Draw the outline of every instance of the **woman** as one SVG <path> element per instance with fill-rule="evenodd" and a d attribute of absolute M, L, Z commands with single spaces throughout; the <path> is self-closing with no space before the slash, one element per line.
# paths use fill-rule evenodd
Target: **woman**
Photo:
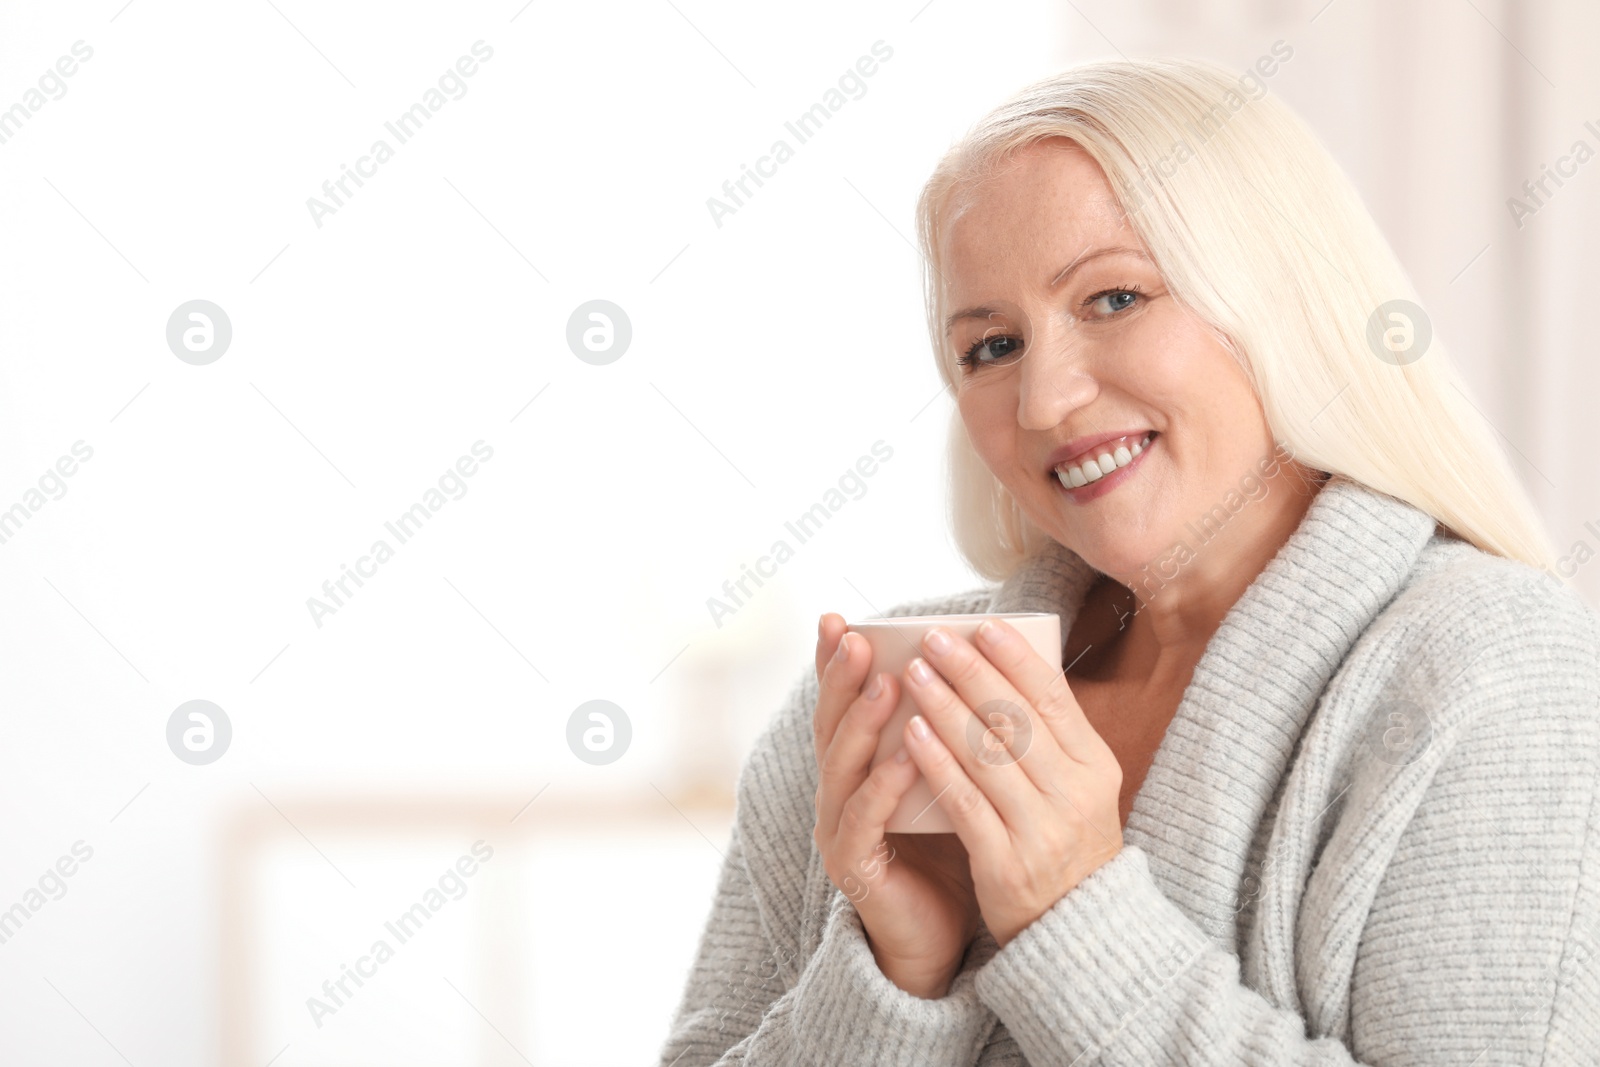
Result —
<path fill-rule="evenodd" d="M 1600 961 L 1592 960 L 1600 912 L 1600 618 L 1549 575 L 1545 534 L 1487 426 L 1464 397 L 1397 261 L 1348 182 L 1305 127 L 1271 97 L 1247 101 L 1227 72 L 1199 62 L 1139 61 L 1085 65 L 1030 87 L 987 117 L 943 159 L 918 204 L 931 330 L 940 370 L 959 403 L 951 434 L 954 527 L 964 555 L 993 586 L 897 606 L 889 615 L 1059 611 L 1066 635 L 1060 663 L 1045 663 L 1007 626 L 933 645 L 902 676 L 868 676 L 870 652 L 834 613 L 821 619 L 816 658 L 743 767 L 729 854 L 662 1064 L 1452 1064 L 1600 1062 Z M 976 706 L 1008 699 L 1031 718 L 1031 742 L 1007 760 L 985 759 L 965 740 Z M 885 820 L 921 773 L 958 832 L 885 835 Z M 904 684 L 921 710 L 903 736 L 909 759 L 869 763 Z"/>

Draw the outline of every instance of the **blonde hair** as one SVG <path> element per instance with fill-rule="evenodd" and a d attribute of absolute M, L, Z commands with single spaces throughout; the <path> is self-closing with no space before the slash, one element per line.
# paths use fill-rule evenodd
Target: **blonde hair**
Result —
<path fill-rule="evenodd" d="M 1299 462 L 1400 499 L 1433 516 L 1448 532 L 1490 553 L 1549 569 L 1553 558 L 1542 522 L 1485 420 L 1467 396 L 1437 335 L 1416 358 L 1379 348 L 1378 335 L 1394 321 L 1379 317 L 1395 299 L 1421 304 L 1410 280 L 1352 185 L 1312 132 L 1256 78 L 1262 95 L 1246 99 L 1243 78 L 1200 60 L 1150 59 L 1087 63 L 1034 83 L 984 117 L 941 160 L 921 192 L 917 208 L 928 326 L 940 374 L 954 393 L 962 376 L 946 333 L 941 254 L 953 194 L 968 195 L 1009 162 L 1012 153 L 1044 138 L 1067 138 L 1098 162 L 1133 228 L 1147 246 L 1173 297 L 1205 321 L 1245 368 L 1275 439 Z M 950 515 L 955 542 L 970 565 L 985 578 L 1001 580 L 1050 542 L 977 455 L 958 410 L 952 414 L 949 443 Z"/>

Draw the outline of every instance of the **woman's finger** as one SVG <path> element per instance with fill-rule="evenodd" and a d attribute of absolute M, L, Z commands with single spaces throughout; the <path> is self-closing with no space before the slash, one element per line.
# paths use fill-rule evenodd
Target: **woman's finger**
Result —
<path fill-rule="evenodd" d="M 813 715 L 813 735 L 814 749 L 819 766 L 840 720 L 859 692 L 871 655 L 864 638 L 859 635 L 846 635 L 841 618 L 838 635 L 829 640 L 832 627 L 824 625 L 824 635 L 819 641 L 817 657 L 819 686 L 817 703 Z M 823 647 L 831 648 L 832 652 L 824 656 Z M 831 618 L 824 616 L 825 625 Z"/>
<path fill-rule="evenodd" d="M 1065 761 L 1052 740 L 1017 735 L 1011 731 L 1028 723 L 1025 710 L 1010 699 L 983 699 L 984 691 L 993 692 L 965 672 L 957 672 L 964 690 L 959 692 L 920 657 L 907 666 L 906 682 L 922 716 L 962 774 L 960 781 L 971 782 L 1007 826 L 1024 827 L 1040 815 L 1040 787 L 1035 778 L 1046 780 L 1061 774 Z M 1010 687 L 974 649 L 967 645 L 964 656 L 946 657 L 980 662 L 984 672 L 1010 692 Z M 1006 707 L 1006 738 L 985 715 L 997 706 Z M 926 673 L 926 681 L 918 681 L 919 668 Z"/>
<path fill-rule="evenodd" d="M 1036 806 L 1019 807 L 1020 802 L 1031 799 L 1024 777 L 1040 792 L 1058 790 L 1077 765 L 1063 749 L 1056 732 L 1050 728 L 1029 697 L 1073 699 L 1062 678 L 1059 693 L 1044 693 L 1048 688 L 1040 677 L 1051 669 L 1013 628 L 1006 628 L 1014 640 L 995 642 L 996 656 L 1004 656 L 1004 665 L 989 658 L 989 642 L 982 648 L 944 629 L 944 648 L 936 642 L 934 629 L 924 636 L 923 647 L 937 674 L 936 684 L 914 695 L 941 736 L 945 737 L 968 774 L 987 791 L 1010 825 L 1015 825 Z M 1028 688 L 1018 684 L 1012 671 L 1026 677 Z M 942 699 L 946 684 L 953 693 L 954 701 Z M 921 697 L 932 695 L 942 698 L 926 705 Z"/>
<path fill-rule="evenodd" d="M 841 874 L 854 876 L 859 881 L 871 884 L 881 867 L 871 862 L 874 853 L 885 839 L 885 827 L 900 801 L 918 776 L 917 766 L 909 757 L 902 759 L 898 755 L 885 760 L 872 770 L 845 802 L 842 808 L 832 851 L 835 857 L 842 857 L 851 868 Z"/>
<path fill-rule="evenodd" d="M 837 827 L 843 806 L 869 775 L 871 761 L 877 750 L 882 732 L 898 701 L 898 690 L 894 678 L 880 673 L 878 693 L 868 695 L 873 687 L 870 682 L 847 709 L 838 726 L 819 766 L 818 820 L 829 831 Z"/>
<path fill-rule="evenodd" d="M 1003 619 L 990 619 L 979 625 L 976 637 L 976 645 L 985 658 L 1000 670 L 1034 712 L 1033 716 L 1068 757 L 1084 764 L 1094 764 L 1106 755 L 1106 745 L 1087 717 L 1073 693 L 1062 670 L 1040 657 L 1017 630 Z"/>
<path fill-rule="evenodd" d="M 845 629 L 844 620 L 835 613 L 830 612 L 822 615 L 819 620 L 818 639 L 815 656 L 816 676 L 820 684 L 827 664 L 833 655 L 840 637 Z"/>
<path fill-rule="evenodd" d="M 1007 826 L 984 792 L 967 774 L 948 747 L 921 714 L 912 717 L 905 729 L 907 748 L 938 803 L 950 820 L 967 851 L 974 869 L 981 863 L 996 869 L 1009 859 L 1010 835 Z"/>

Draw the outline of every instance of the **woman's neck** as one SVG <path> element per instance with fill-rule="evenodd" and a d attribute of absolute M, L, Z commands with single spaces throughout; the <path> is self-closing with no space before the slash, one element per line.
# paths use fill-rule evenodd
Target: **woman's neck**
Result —
<path fill-rule="evenodd" d="M 1174 686 L 1181 689 L 1228 612 L 1299 525 L 1324 482 L 1308 471 L 1304 480 L 1294 475 L 1276 480 L 1273 492 L 1240 511 L 1217 535 L 1191 554 L 1174 576 L 1156 588 L 1131 576 L 1103 576 L 1087 593 L 1065 650 L 1066 664 L 1082 661 L 1076 673 L 1091 680 L 1135 680 L 1159 688 Z"/>

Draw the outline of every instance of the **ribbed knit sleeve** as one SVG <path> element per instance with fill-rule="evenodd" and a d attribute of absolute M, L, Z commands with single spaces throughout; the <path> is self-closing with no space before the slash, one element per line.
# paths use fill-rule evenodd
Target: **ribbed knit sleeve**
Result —
<path fill-rule="evenodd" d="M 1370 904 L 1355 893 L 1329 894 L 1303 913 L 1302 943 L 1320 944 L 1328 959 L 1347 958 L 1351 974 L 1344 1003 L 1317 1005 L 1321 1018 L 1343 1019 L 1337 1032 L 1312 1036 L 1301 1012 L 1273 1003 L 1241 982 L 1239 958 L 1215 944 L 1155 883 L 1145 851 L 1129 844 L 996 954 L 976 976 L 976 988 L 1034 1065 L 1080 1063 L 1147 1065 L 1539 1065 L 1600 1063 L 1600 985 L 1595 958 L 1600 925 L 1600 834 L 1595 799 L 1600 777 L 1600 713 L 1593 626 L 1575 614 L 1476 642 L 1436 630 L 1446 652 L 1413 673 L 1410 731 L 1430 723 L 1413 757 L 1378 760 L 1357 748 L 1349 793 L 1329 850 L 1352 871 L 1373 870 Z M 1453 662 L 1454 683 L 1432 671 Z M 1389 726 L 1381 702 L 1374 717 L 1379 729 Z"/>
<path fill-rule="evenodd" d="M 660 1064 L 676 1067 L 746 1064 L 756 1067 L 837 1067 L 856 1064 L 890 1067 L 973 1067 L 999 1020 L 978 1000 L 973 975 L 989 954 L 973 951 L 943 998 L 926 1000 L 902 990 L 882 974 L 866 939 L 860 917 L 846 896 L 829 885 L 826 920 L 815 949 L 804 960 L 802 929 L 808 872 L 821 868 L 813 839 L 815 774 L 808 733 L 817 691 L 814 678 L 797 684 L 788 703 L 756 745 L 742 773 L 734 824 L 715 897 Z M 752 872 L 753 854 L 764 866 Z"/>
<path fill-rule="evenodd" d="M 705 927 L 688 986 L 660 1062 L 678 1067 L 743 1064 L 764 1067 L 816 1067 L 859 1064 L 892 1067 L 972 1067 L 997 1021 L 973 991 L 974 968 L 963 969 L 944 999 L 922 999 L 900 989 L 882 975 L 867 943 L 858 914 L 843 894 L 838 894 L 819 945 L 792 988 L 783 988 L 784 953 L 764 937 L 762 920 L 752 895 L 736 828 L 711 914 Z"/>
<path fill-rule="evenodd" d="M 819 1065 L 856 1064 L 944 1067 L 970 1067 L 975 1064 L 997 1020 L 981 1002 L 974 988 L 974 968 L 963 968 L 943 998 L 926 1000 L 901 990 L 882 974 L 867 942 L 858 912 L 843 894 L 837 892 L 821 944 L 797 987 L 795 1030 L 815 1058 L 803 1061 Z"/>

